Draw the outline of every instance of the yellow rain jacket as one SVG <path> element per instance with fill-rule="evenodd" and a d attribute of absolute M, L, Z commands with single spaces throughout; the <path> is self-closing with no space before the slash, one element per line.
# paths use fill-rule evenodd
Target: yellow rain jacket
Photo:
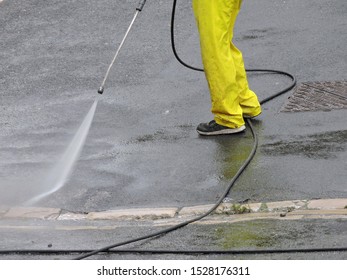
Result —
<path fill-rule="evenodd" d="M 200 41 L 203 64 L 210 91 L 212 106 L 211 110 L 217 123 L 232 128 L 236 128 L 244 125 L 244 121 L 243 116 L 252 117 L 261 114 L 261 107 L 257 97 L 254 92 L 249 89 L 242 53 L 236 48 L 232 42 L 234 25 L 242 4 L 242 0 L 193 0 L 193 8 L 200 36 Z"/>

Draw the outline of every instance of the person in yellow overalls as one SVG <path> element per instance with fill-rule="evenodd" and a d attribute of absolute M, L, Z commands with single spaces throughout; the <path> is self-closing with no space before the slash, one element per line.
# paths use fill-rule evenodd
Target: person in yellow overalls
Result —
<path fill-rule="evenodd" d="M 197 132 L 202 135 L 214 135 L 238 133 L 245 130 L 245 123 L 244 118 L 251 118 L 255 117 L 261 113 L 261 107 L 255 93 L 249 89 L 242 53 L 236 48 L 232 42 L 234 25 L 242 4 L 242 0 L 192 0 L 194 13 L 199 31 L 202 57 L 206 78 L 208 82 L 211 98 L 212 108 L 211 110 L 214 115 L 214 119 L 208 123 L 201 123 L 197 128 Z"/>

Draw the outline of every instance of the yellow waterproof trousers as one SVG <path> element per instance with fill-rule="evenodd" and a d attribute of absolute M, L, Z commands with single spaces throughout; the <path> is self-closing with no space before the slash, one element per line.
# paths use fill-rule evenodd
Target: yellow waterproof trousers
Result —
<path fill-rule="evenodd" d="M 261 107 L 257 97 L 254 92 L 249 89 L 242 53 L 236 48 L 232 42 L 234 25 L 243 0 L 193 0 L 193 8 L 200 36 L 200 42 L 203 64 L 210 91 L 212 107 L 212 112 L 217 123 L 231 128 L 236 128 L 244 125 L 244 121 L 243 116 L 253 117 L 261 113 Z"/>

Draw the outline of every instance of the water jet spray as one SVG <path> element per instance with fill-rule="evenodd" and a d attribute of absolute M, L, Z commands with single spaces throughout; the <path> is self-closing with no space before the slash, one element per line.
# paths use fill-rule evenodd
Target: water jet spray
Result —
<path fill-rule="evenodd" d="M 43 198 L 55 192 L 61 188 L 66 182 L 73 169 L 75 163 L 79 156 L 87 136 L 90 127 L 93 120 L 96 108 L 98 102 L 98 98 L 96 98 L 91 108 L 86 116 L 68 147 L 61 158 L 57 163 L 53 169 L 48 175 L 44 183 L 50 187 L 49 190 L 32 198 L 25 203 L 27 205 L 31 205 L 37 202 Z M 101 85 L 97 92 L 101 95 L 104 91 L 104 87 L 107 79 L 109 75 L 111 69 L 114 64 L 123 45 L 138 15 L 142 10 L 147 0 L 140 0 L 137 7 L 133 18 L 112 60 L 108 68 Z"/>

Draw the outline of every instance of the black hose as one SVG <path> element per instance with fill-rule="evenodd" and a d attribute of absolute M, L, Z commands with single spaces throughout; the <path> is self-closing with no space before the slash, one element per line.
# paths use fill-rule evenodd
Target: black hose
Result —
<path fill-rule="evenodd" d="M 175 34 L 174 30 L 175 26 L 175 18 L 176 12 L 177 0 L 173 0 L 173 4 L 171 18 L 171 23 L 170 27 L 171 35 L 171 44 L 174 55 L 178 62 L 179 62 L 184 66 L 190 69 L 195 71 L 204 72 L 204 69 L 192 66 L 184 62 L 179 56 L 176 50 L 175 43 Z"/>

